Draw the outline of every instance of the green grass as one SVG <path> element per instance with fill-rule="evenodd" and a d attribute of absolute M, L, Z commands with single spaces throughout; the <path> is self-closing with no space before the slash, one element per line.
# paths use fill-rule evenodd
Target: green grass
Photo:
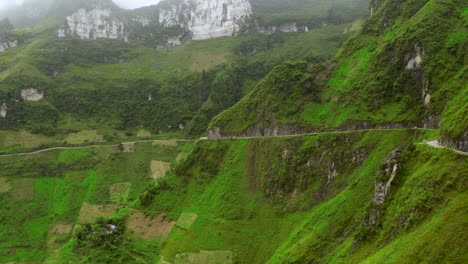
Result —
<path fill-rule="evenodd" d="M 153 145 L 149 143 L 138 143 L 134 153 L 121 153 L 117 148 L 66 150 L 43 153 L 30 156 L 2 158 L 0 162 L 0 177 L 6 180 L 12 188 L 0 193 L 0 209 L 2 213 L 1 220 L 5 227 L 0 233 L 1 240 L 0 245 L 0 262 L 12 262 L 50 261 L 54 263 L 60 263 L 70 260 L 74 260 L 79 263 L 89 263 L 96 260 L 101 252 L 95 250 L 89 253 L 92 258 L 83 258 L 84 251 L 73 246 L 73 234 L 68 234 L 57 236 L 48 235 L 51 229 L 56 223 L 60 223 L 74 226 L 77 220 L 83 202 L 94 204 L 109 204 L 113 202 L 109 189 L 111 185 L 124 183 L 131 187 L 126 190 L 119 201 L 126 200 L 132 201 L 138 198 L 140 194 L 152 180 L 149 175 L 150 160 L 157 159 L 169 161 L 174 160 L 179 152 L 179 148 L 190 152 L 190 147 L 182 146 L 169 146 Z M 153 259 L 158 256 L 158 252 L 148 253 L 149 248 L 156 246 L 149 242 L 128 240 L 121 248 L 115 250 L 110 254 L 118 260 L 135 261 L 133 255 L 146 255 L 145 259 Z M 54 253 L 48 250 L 48 240 L 53 237 L 58 237 L 59 252 Z M 14 197 L 21 198 L 22 201 L 14 201 Z"/>
<path fill-rule="evenodd" d="M 377 127 L 382 125 L 397 124 L 408 127 L 425 125 L 431 127 L 438 126 L 437 119 L 442 117 L 443 137 L 453 145 L 462 139 L 466 126 L 465 118 L 466 110 L 462 102 L 466 100 L 466 67 L 463 60 L 466 56 L 464 51 L 466 31 L 466 18 L 464 8 L 458 1 L 446 0 L 409 0 L 399 5 L 388 1 L 381 6 L 395 18 L 388 26 L 383 19 L 385 11 L 380 11 L 366 21 L 358 32 L 347 40 L 333 61 L 317 65 L 318 61 L 308 61 L 309 65 L 299 71 L 309 78 L 297 80 L 293 77 L 282 79 L 283 90 L 289 90 L 290 96 L 284 96 L 277 91 L 279 73 L 274 70 L 237 104 L 214 118 L 209 127 L 213 128 L 218 127 L 224 135 L 237 135 L 245 133 L 250 128 L 267 128 L 271 130 L 300 131 L 333 130 L 338 128 L 347 129 L 364 125 Z M 426 54 L 432 54 L 424 57 L 421 69 L 411 71 L 404 68 L 415 51 L 415 45 Z M 430 95 L 430 101 L 426 106 L 421 92 L 426 84 Z M 284 71 L 290 63 L 282 65 Z"/>
<path fill-rule="evenodd" d="M 100 263 L 105 256 L 115 262 L 146 261 L 164 256 L 164 260 L 173 261 L 177 254 L 205 251 L 232 251 L 234 263 L 283 263 L 316 261 L 320 263 L 347 263 L 399 261 L 410 263 L 437 258 L 440 262 L 461 260 L 466 255 L 461 236 L 464 225 L 467 181 L 463 178 L 467 170 L 465 158 L 448 150 L 433 149 L 421 144 L 422 140 L 437 136 L 437 131 L 400 130 L 396 131 L 348 132 L 310 136 L 236 140 L 206 141 L 175 147 L 161 146 L 148 143 L 136 144 L 136 153 L 119 153 L 117 149 L 99 149 L 86 153 L 63 151 L 40 154 L 36 157 L 9 158 L 2 161 L 0 176 L 9 178 L 12 174 L 33 179 L 35 199 L 18 204 L 8 198 L 11 192 L 1 193 L 3 220 L 8 228 L 1 231 L 0 236 L 11 238 L 0 246 L 8 250 L 21 244 L 37 251 L 17 250 L 8 258 L 6 251 L 0 252 L 2 261 L 61 261 L 72 260 L 78 263 Z M 75 224 L 82 203 L 107 204 L 112 202 L 108 189 L 112 184 L 131 183 L 127 208 L 117 213 L 118 217 L 128 217 L 132 207 L 149 215 L 164 214 L 175 222 L 183 213 L 192 213 L 198 216 L 195 222 L 185 229 L 175 226 L 168 238 L 160 247 L 157 242 L 125 238 L 117 247 L 109 249 L 75 247 L 73 236 L 64 235 L 60 250 L 50 255 L 45 242 L 49 231 L 55 222 Z M 365 228 L 364 224 L 374 193 L 374 185 L 382 165 L 389 153 L 402 144 L 407 149 L 400 160 L 401 166 L 381 213 L 378 225 Z M 149 170 L 150 161 L 154 159 L 173 161 L 181 150 L 191 154 L 176 164 L 173 170 L 158 183 L 154 198 L 147 207 L 137 202 L 148 185 L 152 186 Z M 61 169 L 51 165 L 61 156 L 67 157 Z M 337 169 L 336 178 L 329 179 L 331 167 Z M 446 243 L 450 243 L 453 253 L 447 251 Z M 24 163 L 34 164 L 25 170 Z"/>

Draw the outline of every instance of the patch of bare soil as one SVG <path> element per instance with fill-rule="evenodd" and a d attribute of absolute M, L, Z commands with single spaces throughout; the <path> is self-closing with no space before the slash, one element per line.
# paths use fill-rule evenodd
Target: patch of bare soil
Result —
<path fill-rule="evenodd" d="M 55 224 L 50 231 L 50 234 L 55 235 L 60 235 L 67 234 L 71 233 L 72 229 L 72 225 L 62 224 L 58 224 L 60 223 L 56 224 Z"/>
<path fill-rule="evenodd" d="M 124 154 L 125 153 L 131 153 L 135 152 L 135 143 L 124 143 L 125 144 L 122 144 Z"/>
<path fill-rule="evenodd" d="M 139 211 L 132 214 L 129 218 L 127 222 L 127 229 L 133 232 L 134 235 L 138 238 L 146 240 L 154 240 L 161 239 L 163 240 L 167 238 L 172 229 L 175 224 L 175 222 L 169 220 L 165 215 L 147 216 Z"/>
<path fill-rule="evenodd" d="M 171 163 L 162 161 L 153 160 L 152 162 L 151 160 L 151 177 L 155 180 L 156 180 L 165 176 L 166 174 L 170 169 Z"/>

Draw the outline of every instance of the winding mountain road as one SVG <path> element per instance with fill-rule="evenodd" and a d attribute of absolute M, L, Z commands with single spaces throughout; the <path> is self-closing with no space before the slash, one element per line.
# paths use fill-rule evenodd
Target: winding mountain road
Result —
<path fill-rule="evenodd" d="M 440 144 L 439 140 L 433 140 L 431 141 L 425 141 L 424 143 L 428 146 L 433 148 L 442 149 L 449 149 L 453 151 L 458 154 L 468 156 L 468 152 L 465 152 L 451 148 L 446 147 L 441 145 Z"/>
<path fill-rule="evenodd" d="M 288 135 L 266 136 L 242 137 L 228 137 L 216 139 L 210 139 L 206 137 L 199 138 L 199 140 L 222 140 L 245 139 L 274 138 L 285 138 L 307 136 L 317 135 L 336 134 L 355 132 L 380 131 L 393 131 L 416 130 L 435 130 L 437 129 L 421 128 L 398 128 L 388 129 L 383 128 L 379 129 L 364 129 L 358 130 L 340 131 L 318 132 L 314 133 L 296 134 Z M 38 154 L 51 151 L 58 150 L 86 149 L 97 148 L 105 148 L 118 147 L 119 145 L 128 144 L 142 143 L 153 142 L 159 142 L 164 140 L 137 140 L 139 141 L 121 142 L 123 143 L 104 145 L 74 146 L 66 147 L 55 147 L 29 152 L 19 153 L 0 155 L 0 158 L 5 157 L 25 156 Z M 465 152 L 450 148 L 440 145 L 438 140 L 434 140 L 430 141 L 424 141 L 424 144 L 430 147 L 441 149 L 449 149 L 455 152 L 462 155 L 468 156 L 468 152 Z M 178 142 L 192 142 L 195 140 L 175 140 Z"/>
<path fill-rule="evenodd" d="M 60 147 L 56 147 L 48 148 L 30 152 L 19 153 L 0 155 L 0 158 L 5 157 L 23 156 L 39 154 L 42 153 L 57 150 L 65 150 L 82 149 L 101 148 L 105 148 L 118 147 L 119 145 L 130 144 L 141 143 L 156 142 L 160 142 L 165 140 L 139 140 L 137 141 L 123 142 L 121 143 L 105 145 L 96 145 L 80 146 Z M 175 140 L 178 142 L 190 142 L 193 140 Z"/>

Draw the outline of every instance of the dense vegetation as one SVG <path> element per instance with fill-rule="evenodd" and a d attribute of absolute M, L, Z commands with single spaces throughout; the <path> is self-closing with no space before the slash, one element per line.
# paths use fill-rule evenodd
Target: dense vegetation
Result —
<path fill-rule="evenodd" d="M 119 40 L 106 40 L 88 41 L 72 39 L 59 40 L 46 33 L 31 33 L 19 48 L 9 50 L 0 57 L 0 101 L 8 106 L 7 116 L 0 121 L 0 129 L 16 130 L 23 129 L 47 135 L 64 135 L 73 131 L 79 122 L 81 129 L 99 129 L 109 137 L 113 137 L 117 130 L 133 130 L 144 127 L 155 134 L 185 128 L 187 136 L 197 136 L 205 132 L 212 117 L 236 103 L 264 76 L 274 67 L 286 59 L 304 59 L 312 62 L 324 60 L 333 56 L 348 35 L 342 33 L 348 25 L 342 25 L 313 30 L 307 33 L 278 33 L 271 35 L 253 35 L 236 38 L 225 38 L 189 43 L 171 50 L 158 50 L 139 42 L 126 43 Z M 24 102 L 20 97 L 20 90 L 33 87 L 46 94 L 42 102 Z"/>
<path fill-rule="evenodd" d="M 380 126 L 395 124 L 406 126 L 418 126 L 437 127 L 442 117 L 442 130 L 458 140 L 467 129 L 466 82 L 466 66 L 464 60 L 466 56 L 466 11 L 460 1 L 443 0 L 398 1 L 385 1 L 382 5 L 364 25 L 360 32 L 348 40 L 334 61 L 322 64 L 299 68 L 287 64 L 280 66 L 255 88 L 251 94 L 236 105 L 216 118 L 210 127 L 218 127 L 226 134 L 244 132 L 251 126 L 258 124 L 259 117 L 267 115 L 278 121 L 279 125 L 292 125 L 303 130 L 326 130 L 338 128 Z M 294 70 L 295 74 L 283 74 L 284 69 Z M 411 64 L 416 58 L 421 61 L 415 65 Z M 291 98 L 285 94 L 293 94 Z"/>
<path fill-rule="evenodd" d="M 0 263 L 156 263 L 165 264 L 246 263 L 467 263 L 468 257 L 466 242 L 468 209 L 468 164 L 465 153 L 454 149 L 466 150 L 468 119 L 466 75 L 467 12 L 461 0 L 371 0 L 371 17 L 362 24 L 354 20 L 367 11 L 360 8 L 365 1 L 344 1 L 306 0 L 280 1 L 252 0 L 254 12 L 260 27 L 293 21 L 312 30 L 300 33 L 248 34 L 238 37 L 189 42 L 172 49 L 156 47 L 163 33 L 157 29 L 148 37 L 135 38 L 130 41 L 57 39 L 54 25 L 59 14 L 31 29 L 13 29 L 7 20 L 0 22 L 0 37 L 18 40 L 19 46 L 0 55 L 0 135 Z M 197 137 L 205 132 L 209 123 L 211 132 L 228 138 L 218 139 L 144 141 L 156 137 Z M 83 148 L 59 148 L 16 156 L 6 155 L 54 146 L 91 145 Z M 22 90 L 35 88 L 45 99 L 24 101 Z M 425 142 L 435 138 L 454 148 L 438 148 Z M 62 1 L 64 9 L 73 7 L 73 1 Z M 154 11 L 143 8 L 135 11 L 135 15 Z M 313 131 L 329 131 L 305 135 L 280 135 L 306 133 Z M 383 130 L 363 131 L 374 126 Z M 322 28 L 323 23 L 337 24 Z M 347 39 L 354 29 L 359 32 Z"/>

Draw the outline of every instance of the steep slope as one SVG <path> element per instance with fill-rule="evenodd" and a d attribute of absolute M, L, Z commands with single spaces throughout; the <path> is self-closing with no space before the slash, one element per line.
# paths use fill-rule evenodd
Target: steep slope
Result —
<path fill-rule="evenodd" d="M 262 78 L 274 67 L 286 59 L 321 61 L 333 57 L 358 22 L 311 29 L 307 32 L 263 34 L 250 33 L 243 36 L 186 42 L 169 38 L 175 34 L 183 33 L 185 29 L 178 26 L 164 27 L 159 24 L 158 12 L 165 4 L 129 11 L 121 10 L 110 1 L 59 1 L 54 3 L 51 16 L 33 28 L 6 30 L 6 43 L 18 44 L 17 48 L 10 48 L 0 55 L 0 130 L 23 130 L 57 137 L 57 141 L 63 142 L 68 135 L 81 131 L 96 131 L 108 141 L 122 140 L 122 134 L 136 134 L 142 127 L 154 134 L 178 131 L 188 136 L 198 136 L 205 132 L 212 117 L 236 103 Z M 28 91 L 40 96 L 34 102 L 20 95 Z M 361 17 L 359 12 L 348 18 L 353 21 Z M 178 47 L 172 48 L 176 43 L 165 45 L 172 41 L 177 42 Z M 72 15 L 62 13 L 69 9 Z"/>
<path fill-rule="evenodd" d="M 300 69 L 293 65 L 287 63 L 271 73 L 254 91 L 235 106 L 218 116 L 210 126 L 213 137 L 233 135 L 268 134 L 272 131 L 279 134 L 286 134 L 293 130 L 298 131 L 308 131 L 398 126 L 442 127 L 445 141 L 454 146 L 466 150 L 467 111 L 466 104 L 466 35 L 466 12 L 461 1 L 444 0 L 395 2 L 391 1 L 372 1 L 372 15 L 358 34 L 349 39 L 335 60 L 321 65 L 304 66 Z M 297 73 L 292 75 L 280 75 L 285 69 Z M 291 101 L 284 95 L 293 95 Z"/>

